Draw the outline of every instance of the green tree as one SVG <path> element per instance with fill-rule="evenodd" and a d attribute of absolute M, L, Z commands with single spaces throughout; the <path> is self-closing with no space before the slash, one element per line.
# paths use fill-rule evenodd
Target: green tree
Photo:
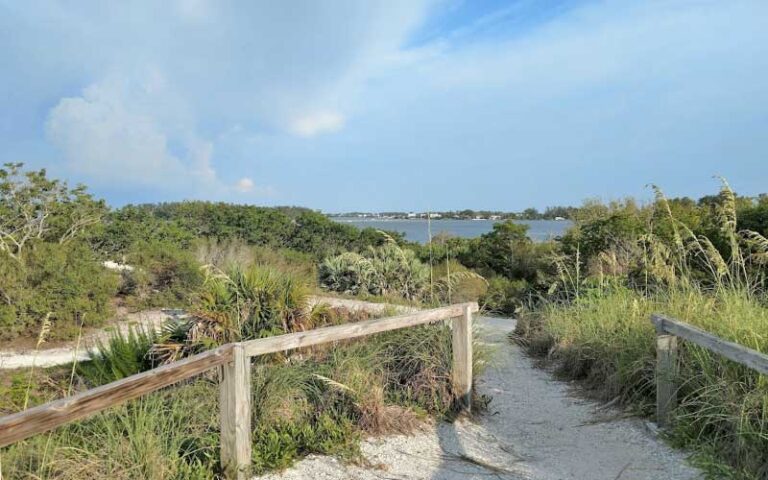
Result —
<path fill-rule="evenodd" d="M 64 244 L 80 236 L 90 227 L 98 223 L 107 210 L 105 202 L 95 200 L 82 185 L 70 189 L 65 182 L 48 178 L 45 170 L 31 171 L 23 171 L 23 163 L 7 163 L 0 170 L 0 250 L 16 261 L 20 262 L 22 253 L 32 242 L 42 240 Z"/>
<path fill-rule="evenodd" d="M 521 279 L 534 283 L 539 283 L 547 263 L 546 255 L 542 253 L 549 245 L 540 243 L 543 247 L 538 246 L 527 237 L 528 225 L 518 224 L 510 220 L 494 224 L 493 230 L 472 241 L 469 247 L 459 255 L 459 260 L 466 266 L 479 269 L 482 274 L 490 277 L 494 274 L 503 276 L 511 280 Z"/>

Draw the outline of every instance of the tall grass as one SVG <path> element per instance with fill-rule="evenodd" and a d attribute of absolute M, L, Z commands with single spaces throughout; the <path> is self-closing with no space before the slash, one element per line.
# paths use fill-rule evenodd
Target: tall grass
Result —
<path fill-rule="evenodd" d="M 447 325 L 433 325 L 386 333 L 359 340 L 304 349 L 289 355 L 275 354 L 253 359 L 253 462 L 255 474 L 281 468 L 310 453 L 332 454 L 346 460 L 359 459 L 359 441 L 364 435 L 411 431 L 431 417 L 449 417 L 456 411 L 457 399 L 452 382 L 451 332 Z M 192 382 L 185 382 L 82 421 L 0 450 L 0 478 L 14 479 L 141 478 L 150 480 L 216 478 L 219 474 L 217 376 L 213 371 Z M 115 334 L 92 352 L 92 361 L 51 373 L 57 378 L 57 395 L 38 395 L 49 382 L 38 373 L 40 383 L 33 388 L 35 395 L 22 395 L 36 404 L 77 388 L 88 388 L 110 382 L 221 343 L 260 337 L 368 318 L 368 314 L 353 314 L 326 308 L 307 308 L 307 285 L 292 275 L 259 266 L 227 271 L 211 270 L 186 323 L 172 323 L 161 333 L 138 330 Z M 16 388 L 7 393 L 15 407 L 23 393 Z M 476 367 L 483 365 L 483 348 L 477 346 Z M 58 386 L 69 379 L 69 387 Z"/>
<path fill-rule="evenodd" d="M 451 331 L 446 325 L 420 327 L 382 334 L 340 345 L 305 349 L 290 356 L 268 356 L 255 359 L 253 370 L 253 456 L 254 474 L 284 468 L 305 455 L 314 453 L 335 455 L 346 460 L 359 459 L 359 440 L 367 435 L 410 431 L 421 426 L 428 417 L 450 417 L 455 411 L 457 399 L 451 381 Z M 66 479 L 99 478 L 163 480 L 219 478 L 219 432 L 217 377 L 206 377 L 158 392 L 81 421 L 0 450 L 2 479 Z M 484 360 L 483 349 L 479 345 L 476 366 L 479 372 Z M 132 342 L 119 348 L 124 352 L 134 346 L 145 348 L 141 343 Z M 126 369 L 96 369 L 98 374 L 115 371 L 118 376 Z M 108 363 L 117 364 L 125 355 L 115 354 Z"/>
<path fill-rule="evenodd" d="M 733 193 L 724 182 L 717 211 L 719 249 L 715 247 L 715 240 L 694 233 L 672 216 L 665 198 L 658 189 L 656 206 L 671 227 L 672 234 L 664 240 L 651 229 L 636 239 L 636 243 L 613 248 L 599 255 L 590 275 L 582 276 L 578 261 L 570 264 L 561 259 L 558 265 L 561 275 L 560 294 L 534 312 L 530 312 L 519 322 L 516 335 L 532 354 L 548 359 L 562 377 L 580 380 L 591 392 L 604 400 L 617 400 L 644 415 L 652 415 L 655 398 L 655 333 L 650 321 L 651 313 L 662 313 L 695 325 L 715 335 L 768 354 L 768 315 L 764 264 L 768 243 L 757 232 L 737 231 Z M 679 358 L 679 401 L 669 435 L 676 444 L 696 449 L 698 462 L 715 478 L 768 479 L 768 378 L 695 345 L 682 342 Z"/>
<path fill-rule="evenodd" d="M 647 295 L 626 288 L 618 287 L 592 294 L 584 294 L 570 306 L 549 305 L 537 314 L 520 322 L 518 331 L 531 353 L 548 358 L 556 367 L 558 374 L 569 379 L 579 379 L 594 394 L 607 401 L 617 399 L 644 415 L 653 415 L 655 398 L 655 332 L 650 321 L 651 313 L 661 312 L 695 325 L 716 335 L 768 354 L 768 311 L 762 303 L 739 291 L 726 291 L 710 294 L 694 289 L 672 291 Z M 671 436 L 677 444 L 697 449 L 735 468 L 734 478 L 768 478 L 768 381 L 764 376 L 694 345 L 683 342 L 680 350 L 679 406 L 675 412 Z"/>
<path fill-rule="evenodd" d="M 157 393 L 115 408 L 86 420 L 64 426 L 48 434 L 43 434 L 2 449 L 2 479 L 29 479 L 81 480 L 85 478 L 136 479 L 210 479 L 216 477 L 219 451 L 217 398 L 216 385 L 206 381 L 199 382 Z"/>

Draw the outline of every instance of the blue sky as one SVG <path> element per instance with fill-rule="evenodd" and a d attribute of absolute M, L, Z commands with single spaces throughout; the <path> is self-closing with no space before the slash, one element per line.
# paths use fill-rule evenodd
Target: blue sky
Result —
<path fill-rule="evenodd" d="M 597 1 L 515 0 L 292 1 L 282 2 L 184 0 L 109 2 L 0 0 L 0 161 L 22 161 L 73 182 L 84 182 L 115 206 L 130 202 L 206 199 L 268 205 L 302 205 L 327 211 L 483 208 L 509 210 L 580 202 L 586 198 L 650 197 L 646 184 L 657 183 L 671 196 L 698 196 L 716 191 L 715 175 L 724 175 L 741 194 L 768 192 L 768 3 L 764 0 Z"/>

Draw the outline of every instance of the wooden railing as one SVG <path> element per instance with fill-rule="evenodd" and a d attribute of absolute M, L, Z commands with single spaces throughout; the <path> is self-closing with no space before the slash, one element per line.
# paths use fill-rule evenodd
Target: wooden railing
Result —
<path fill-rule="evenodd" d="M 470 409 L 472 381 L 472 314 L 478 311 L 477 303 L 464 303 L 385 318 L 346 324 L 307 331 L 230 344 L 75 395 L 26 410 L 0 419 L 0 448 L 117 405 L 203 373 L 215 367 L 221 368 L 220 394 L 221 465 L 227 478 L 244 478 L 251 461 L 251 418 L 250 357 L 337 341 L 362 337 L 368 335 L 452 319 L 453 355 L 453 382 L 465 409 Z"/>
<path fill-rule="evenodd" d="M 656 348 L 657 352 L 656 373 L 657 401 L 656 412 L 657 424 L 662 427 L 668 425 L 671 413 L 677 405 L 677 389 L 676 385 L 677 369 L 677 338 L 679 337 L 755 370 L 764 375 L 768 375 L 768 355 L 748 348 L 742 345 L 724 340 L 689 324 L 659 315 L 652 315 L 651 320 L 656 329 Z"/>

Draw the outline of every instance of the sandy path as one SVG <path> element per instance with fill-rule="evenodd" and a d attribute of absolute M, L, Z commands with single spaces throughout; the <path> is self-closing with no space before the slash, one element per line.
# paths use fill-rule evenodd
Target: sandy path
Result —
<path fill-rule="evenodd" d="M 649 431 L 644 421 L 637 419 L 619 419 L 621 413 L 573 395 L 566 383 L 554 381 L 546 371 L 535 368 L 519 348 L 507 341 L 506 335 L 514 326 L 513 320 L 481 319 L 485 329 L 484 338 L 497 348 L 493 363 L 477 384 L 480 391 L 494 396 L 489 413 L 474 420 L 462 420 L 452 424 L 442 423 L 419 435 L 386 437 L 363 442 L 363 453 L 373 467 L 348 466 L 328 457 L 310 456 L 287 471 L 259 478 L 273 480 L 314 479 L 345 480 L 415 479 L 420 480 L 457 480 L 461 479 L 612 480 L 691 479 L 702 477 L 699 472 L 686 464 L 684 454 L 669 448 Z"/>
<path fill-rule="evenodd" d="M 30 368 L 33 364 L 37 367 L 46 367 L 69 364 L 75 361 L 84 361 L 89 359 L 88 350 L 97 347 L 99 341 L 106 341 L 116 329 L 125 335 L 132 328 L 158 329 L 165 321 L 173 317 L 162 310 L 150 310 L 141 312 L 127 314 L 124 319 L 117 322 L 113 325 L 87 334 L 80 341 L 79 346 L 75 340 L 55 348 L 45 348 L 45 345 L 37 352 L 32 349 L 19 350 L 11 349 L 0 350 L 0 369 Z"/>
<path fill-rule="evenodd" d="M 112 332 L 116 329 L 125 334 L 132 328 L 140 327 L 150 330 L 156 330 L 167 320 L 173 317 L 164 310 L 158 309 L 128 314 L 121 320 L 106 328 L 90 332 L 82 338 L 79 345 L 74 340 L 52 348 L 46 348 L 45 344 L 38 352 L 33 349 L 24 349 L 0 348 L 0 370 L 7 369 L 29 368 L 33 365 L 37 367 L 48 367 L 89 360 L 88 350 L 96 347 L 99 340 L 103 341 L 108 340 Z M 335 308 L 343 308 L 352 311 L 366 311 L 379 314 L 393 310 L 397 313 L 415 311 L 415 308 L 403 306 L 394 306 L 382 303 L 378 304 L 358 300 L 323 296 L 311 296 L 309 300 L 309 306 L 319 303 L 323 303 Z"/>
<path fill-rule="evenodd" d="M 73 340 L 49 349 L 45 344 L 38 352 L 33 349 L 3 348 L 0 344 L 0 370 L 26 368 L 33 366 L 40 367 L 48 367 L 89 360 L 88 350 L 96 347 L 99 341 L 106 341 L 116 329 L 125 334 L 132 328 L 138 327 L 153 330 L 160 328 L 165 321 L 173 317 L 168 312 L 173 310 L 158 309 L 128 314 L 112 325 L 99 330 L 90 332 L 81 339 L 79 344 Z M 416 310 L 415 308 L 373 303 L 351 299 L 321 296 L 311 296 L 309 300 L 309 306 L 319 303 L 323 303 L 335 308 L 343 308 L 352 311 L 367 311 L 373 313 L 383 313 L 388 311 L 405 312 Z"/>

